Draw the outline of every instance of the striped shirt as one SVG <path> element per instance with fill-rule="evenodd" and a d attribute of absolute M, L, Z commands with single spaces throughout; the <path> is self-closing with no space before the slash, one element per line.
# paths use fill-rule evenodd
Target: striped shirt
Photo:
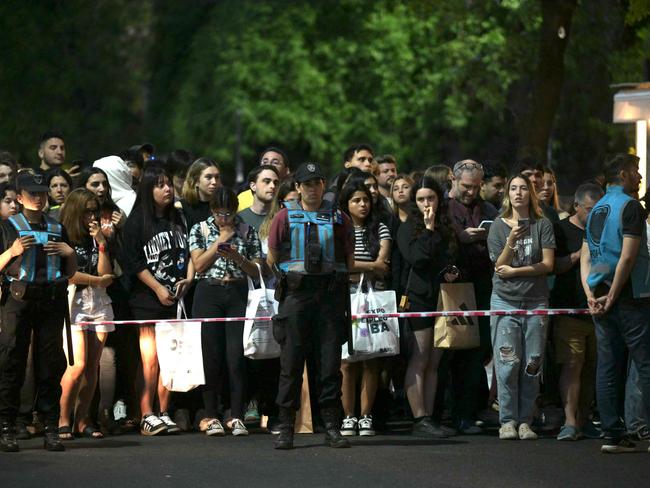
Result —
<path fill-rule="evenodd" d="M 372 262 L 376 260 L 377 255 L 371 255 L 370 250 L 367 246 L 364 237 L 365 227 L 355 227 L 354 229 L 355 239 L 355 260 L 360 261 Z M 378 230 L 378 237 L 380 242 L 384 240 L 392 240 L 388 227 L 384 224 L 380 222 Z M 372 237 L 368 240 L 372 240 Z"/>

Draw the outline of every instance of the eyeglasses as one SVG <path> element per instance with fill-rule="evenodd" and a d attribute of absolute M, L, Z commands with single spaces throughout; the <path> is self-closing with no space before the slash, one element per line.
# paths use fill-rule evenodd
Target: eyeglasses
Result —
<path fill-rule="evenodd" d="M 454 174 L 457 171 L 468 169 L 468 170 L 472 170 L 477 169 L 483 171 L 483 167 L 480 163 L 474 162 L 461 162 L 455 164 L 453 170 Z"/>
<path fill-rule="evenodd" d="M 232 216 L 234 214 L 231 212 L 216 212 L 215 215 L 216 217 L 227 218 Z"/>

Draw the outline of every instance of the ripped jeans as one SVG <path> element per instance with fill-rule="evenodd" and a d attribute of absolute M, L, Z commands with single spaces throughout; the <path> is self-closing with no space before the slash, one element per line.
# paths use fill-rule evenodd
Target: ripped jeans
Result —
<path fill-rule="evenodd" d="M 500 423 L 504 424 L 513 421 L 518 424 L 525 423 L 531 424 L 535 410 L 535 404 L 539 391 L 539 379 L 541 375 L 548 324 L 548 318 L 544 316 L 491 316 L 490 320 L 495 368 L 496 372 L 500 413 Z M 491 297 L 491 310 L 536 309 L 547 308 L 548 301 L 514 301 L 504 299 L 493 293 Z"/>

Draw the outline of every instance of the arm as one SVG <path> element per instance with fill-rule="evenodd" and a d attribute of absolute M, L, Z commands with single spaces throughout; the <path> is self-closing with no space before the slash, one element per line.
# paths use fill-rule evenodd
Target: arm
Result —
<path fill-rule="evenodd" d="M 174 304 L 174 296 L 165 286 L 158 282 L 148 269 L 144 269 L 136 274 L 137 278 L 153 291 L 162 305 L 166 306 L 170 306 Z"/>
<path fill-rule="evenodd" d="M 218 249 L 218 241 L 216 241 L 206 249 L 196 249 L 191 251 L 191 261 L 196 272 L 201 273 L 209 269 L 215 262 L 218 256 L 217 247 Z"/>
<path fill-rule="evenodd" d="M 372 273 L 379 277 L 383 277 L 390 269 L 390 265 L 389 267 L 392 241 L 389 239 L 384 239 L 380 241 L 380 248 L 377 257 L 374 261 L 360 261 L 354 260 L 353 268 L 349 271 L 369 273 Z"/>
<path fill-rule="evenodd" d="M 508 265 L 501 267 L 497 266 L 497 272 L 502 278 L 529 277 L 549 274 L 553 271 L 554 263 L 554 249 L 550 248 L 544 248 L 542 251 L 542 261 L 528 266 L 513 268 Z"/>
<path fill-rule="evenodd" d="M 584 292 L 587 298 L 588 305 L 591 313 L 593 314 L 597 314 L 601 313 L 601 305 L 595 297 L 593 292 L 587 283 L 587 279 L 590 272 L 591 265 L 590 254 L 587 242 L 585 240 L 581 249 L 580 259 L 581 281 Z"/>
<path fill-rule="evenodd" d="M 562 274 L 568 271 L 579 262 L 581 261 L 581 251 L 579 250 L 575 252 L 565 256 L 560 257 L 556 257 L 555 261 L 554 270 L 555 274 Z"/>

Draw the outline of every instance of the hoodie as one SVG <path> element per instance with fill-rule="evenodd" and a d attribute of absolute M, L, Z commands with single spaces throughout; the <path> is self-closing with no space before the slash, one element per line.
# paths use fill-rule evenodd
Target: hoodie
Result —
<path fill-rule="evenodd" d="M 132 176 L 130 170 L 124 161 L 119 156 L 106 156 L 94 162 L 93 167 L 97 167 L 103 170 L 107 175 L 111 189 L 111 198 L 115 203 L 128 217 L 132 209 L 136 199 L 136 192 L 131 188 L 132 180 Z"/>

